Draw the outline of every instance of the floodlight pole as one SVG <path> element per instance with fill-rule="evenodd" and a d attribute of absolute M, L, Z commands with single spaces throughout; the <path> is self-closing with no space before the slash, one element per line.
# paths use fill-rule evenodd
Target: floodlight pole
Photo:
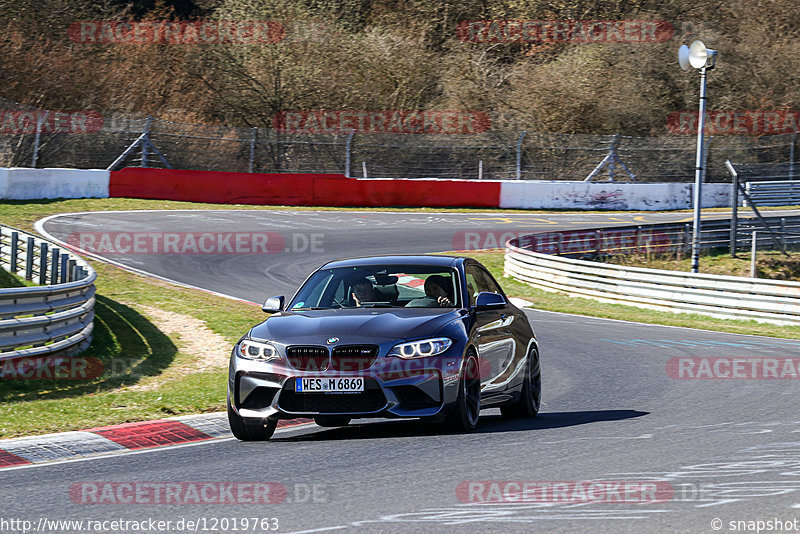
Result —
<path fill-rule="evenodd" d="M 694 196 L 694 216 L 692 242 L 691 273 L 699 273 L 699 258 L 701 223 L 701 213 L 702 185 L 705 172 L 704 163 L 705 159 L 704 154 L 705 149 L 704 136 L 707 96 L 706 97 L 707 74 L 708 66 L 706 65 L 700 69 L 701 84 L 700 95 L 698 123 Z"/>

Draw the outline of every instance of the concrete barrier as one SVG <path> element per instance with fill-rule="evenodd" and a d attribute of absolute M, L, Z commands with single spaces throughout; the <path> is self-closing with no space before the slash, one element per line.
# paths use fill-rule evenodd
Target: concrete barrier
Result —
<path fill-rule="evenodd" d="M 598 210 L 632 210 L 641 211 L 687 209 L 692 208 L 693 183 L 626 183 L 606 182 L 502 181 L 500 208 L 533 209 L 575 209 Z M 730 184 L 709 183 L 703 185 L 703 208 L 730 206 Z"/>
<path fill-rule="evenodd" d="M 109 171 L 53 168 L 49 169 L 23 168 L 2 168 L 0 172 L 0 199 L 13 200 L 47 199 L 62 198 L 104 198 L 109 196 Z"/>
<path fill-rule="evenodd" d="M 654 211 L 692 208 L 692 183 L 635 183 L 554 181 L 403 179 L 359 179 L 337 174 L 270 174 L 140 168 L 126 168 L 119 171 L 92 170 L 0 168 L 0 199 L 86 198 L 119 197 L 218 203 L 312 206 L 396 207 L 469 207 L 531 209 L 570 209 Z M 713 183 L 703 185 L 703 208 L 730 206 L 730 185 Z"/>

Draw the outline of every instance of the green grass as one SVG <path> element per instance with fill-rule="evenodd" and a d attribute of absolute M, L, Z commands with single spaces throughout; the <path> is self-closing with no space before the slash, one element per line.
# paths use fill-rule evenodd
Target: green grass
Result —
<path fill-rule="evenodd" d="M 796 251 L 789 251 L 787 256 L 777 250 L 757 251 L 756 264 L 756 277 L 763 279 L 788 280 L 800 280 L 800 254 Z M 731 257 L 730 252 L 722 251 L 701 255 L 699 259 L 701 273 L 749 277 L 751 266 L 750 254 L 746 252 L 739 252 L 736 258 Z M 680 271 L 689 271 L 691 262 L 689 257 L 661 256 L 632 255 L 610 257 L 606 261 L 614 264 Z"/>

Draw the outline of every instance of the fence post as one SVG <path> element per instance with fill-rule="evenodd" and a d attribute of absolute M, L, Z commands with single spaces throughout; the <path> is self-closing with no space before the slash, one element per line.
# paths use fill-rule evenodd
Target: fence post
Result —
<path fill-rule="evenodd" d="M 730 160 L 726 160 L 725 164 L 730 173 L 732 178 L 731 201 L 731 206 L 732 210 L 730 232 L 730 245 L 731 257 L 735 258 L 736 254 L 738 231 L 738 197 L 739 189 L 738 174 Z"/>
<path fill-rule="evenodd" d="M 596 248 L 595 252 L 597 256 L 600 256 L 602 252 L 603 248 L 603 232 L 600 230 L 596 230 L 595 233 L 596 245 L 595 249 Z"/>
<path fill-rule="evenodd" d="M 750 277 L 755 279 L 756 275 L 756 257 L 757 251 L 757 231 L 753 229 L 752 235 L 751 252 L 751 256 Z"/>
<path fill-rule="evenodd" d="M 351 148 L 352 140 L 356 131 L 354 128 L 349 134 L 346 140 L 345 152 L 345 176 L 350 179 L 351 176 Z"/>
<path fill-rule="evenodd" d="M 789 174 L 789 181 L 794 179 L 793 175 L 795 155 L 795 146 L 798 132 L 795 130 L 791 138 L 790 151 Z"/>
<path fill-rule="evenodd" d="M 148 158 L 149 146 L 149 136 L 152 118 L 148 116 L 145 121 L 143 132 L 143 141 L 141 145 L 141 167 L 146 168 L 148 167 L 147 162 Z"/>
<path fill-rule="evenodd" d="M 75 280 L 77 275 L 76 266 L 76 260 L 72 259 L 69 259 L 67 269 L 67 282 L 71 282 Z"/>
<path fill-rule="evenodd" d="M 254 159 L 257 137 L 257 132 L 258 128 L 256 127 L 251 128 L 252 133 L 250 142 L 249 165 L 249 173 L 253 173 L 254 165 Z"/>
<path fill-rule="evenodd" d="M 45 110 L 44 115 L 38 114 L 37 115 L 36 131 L 35 134 L 32 161 L 31 167 L 36 168 L 38 159 L 40 144 L 40 137 L 42 124 L 47 118 L 50 112 L 49 110 Z"/>
<path fill-rule="evenodd" d="M 483 179 L 483 161 L 481 160 L 479 160 L 478 171 L 478 180 Z"/>
<path fill-rule="evenodd" d="M 47 259 L 48 248 L 48 244 L 45 242 L 40 243 L 39 281 L 39 285 L 46 285 L 46 280 L 48 257 Z"/>
<path fill-rule="evenodd" d="M 521 170 L 522 148 L 522 144 L 526 134 L 526 131 L 522 131 L 517 143 L 516 154 L 516 179 L 521 181 Z"/>
<path fill-rule="evenodd" d="M 25 274 L 25 279 L 31 281 L 33 275 L 34 253 L 34 237 L 27 237 L 26 255 Z"/>
<path fill-rule="evenodd" d="M 366 162 L 364 161 L 362 161 L 362 177 L 364 178 L 368 178 Z"/>

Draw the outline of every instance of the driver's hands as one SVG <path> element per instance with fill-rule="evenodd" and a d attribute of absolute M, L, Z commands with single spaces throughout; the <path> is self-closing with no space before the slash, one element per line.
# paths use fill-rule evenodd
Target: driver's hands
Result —
<path fill-rule="evenodd" d="M 355 303 L 356 307 L 361 307 L 361 303 L 357 296 L 356 295 L 354 291 L 351 295 L 352 298 Z"/>
<path fill-rule="evenodd" d="M 441 296 L 437 298 L 437 302 L 439 306 L 444 307 L 452 307 L 452 303 L 448 298 L 444 296 Z"/>

